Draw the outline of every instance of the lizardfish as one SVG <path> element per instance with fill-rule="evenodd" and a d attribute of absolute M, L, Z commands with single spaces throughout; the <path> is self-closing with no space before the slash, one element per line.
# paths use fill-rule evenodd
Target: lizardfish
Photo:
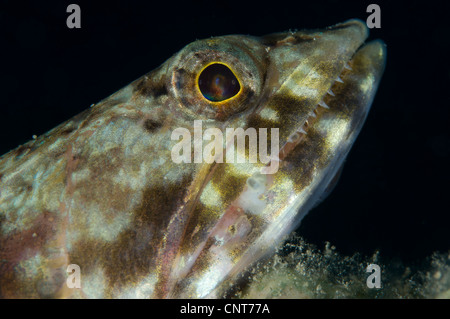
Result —
<path fill-rule="evenodd" d="M 216 298 L 224 296 L 239 276 L 257 261 L 275 251 L 285 237 L 297 227 L 304 216 L 330 188 L 366 118 L 384 69 L 386 52 L 384 42 L 377 40 L 364 44 L 369 32 L 365 24 L 358 20 L 351 20 L 322 30 L 287 32 L 258 37 L 235 35 L 216 37 L 191 43 L 160 66 L 63 124 L 2 156 L 0 163 L 0 295 L 5 298 L 25 297 L 30 298 Z M 199 140 L 194 126 L 200 122 L 203 131 L 224 132 L 229 128 L 255 129 L 257 133 L 266 132 L 265 139 L 269 161 L 250 161 L 255 145 L 248 142 L 236 154 L 247 161 L 204 161 L 195 150 L 187 155 L 190 145 L 172 133 L 178 129 Z M 235 143 L 224 141 L 221 150 L 215 148 L 214 155 L 225 154 Z M 203 153 L 213 138 L 202 135 Z M 79 286 L 72 286 L 68 282 L 77 271 Z M 174 154 L 183 156 L 174 161 Z"/>

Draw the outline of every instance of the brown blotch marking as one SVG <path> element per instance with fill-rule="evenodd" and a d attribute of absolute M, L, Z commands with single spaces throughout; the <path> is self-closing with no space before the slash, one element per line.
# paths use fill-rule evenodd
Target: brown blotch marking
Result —
<path fill-rule="evenodd" d="M 137 93 L 138 94 L 144 96 L 152 96 L 156 98 L 163 95 L 167 95 L 168 93 L 165 83 L 164 79 L 158 80 L 160 81 L 156 81 L 150 76 L 145 76 L 140 80 L 139 80 L 135 87 L 133 91 L 133 94 Z"/>
<path fill-rule="evenodd" d="M 37 292 L 30 286 L 24 289 L 21 286 L 25 284 L 16 277 L 15 268 L 20 262 L 33 257 L 38 253 L 43 253 L 46 243 L 51 240 L 56 233 L 56 224 L 57 226 L 56 214 L 48 211 L 43 211 L 36 219 L 30 229 L 24 231 L 12 233 L 4 237 L 0 237 L 0 297 L 9 298 L 17 298 L 23 293 L 28 294 L 28 298 L 33 298 L 38 297 Z M 0 221 L 0 228 L 5 219 L 4 216 Z M 29 286 L 34 284 L 30 281 Z"/>
<path fill-rule="evenodd" d="M 134 213 L 134 218 L 128 229 L 120 234 L 114 242 L 102 242 L 92 239 L 84 239 L 74 245 L 74 249 L 70 254 L 71 262 L 79 265 L 86 275 L 99 266 L 105 271 L 106 282 L 109 286 L 109 293 L 104 297 L 111 297 L 113 291 L 132 283 L 136 283 L 155 270 L 158 262 L 157 258 L 158 250 L 173 212 L 179 207 L 190 182 L 190 178 L 186 178 L 182 182 L 165 187 L 164 185 L 149 188 L 144 192 L 142 204 Z"/>
<path fill-rule="evenodd" d="M 271 107 L 277 112 L 279 119 L 275 122 L 260 117 L 259 114 L 252 114 L 249 118 L 248 127 L 263 128 L 268 128 L 268 139 L 269 141 L 270 128 L 280 128 L 280 142 L 283 138 L 287 138 L 291 134 L 291 130 L 298 127 L 301 123 L 300 122 L 301 118 L 299 116 L 301 115 L 303 104 L 306 111 L 308 99 L 287 94 L 278 94 L 273 96 L 269 104 L 276 107 Z"/>
<path fill-rule="evenodd" d="M 278 123 L 282 123 L 282 127 L 284 127 L 290 130 L 291 129 L 298 126 L 299 122 L 299 113 L 301 110 L 301 105 L 305 105 L 305 110 L 308 100 L 296 96 L 292 96 L 288 94 L 276 94 L 269 103 L 274 106 L 277 112 L 279 117 Z M 282 134 L 281 127 L 280 130 L 280 138 Z"/>
<path fill-rule="evenodd" d="M 248 119 L 248 123 L 247 127 L 252 127 L 256 129 L 259 135 L 259 133 L 258 128 L 267 128 L 268 138 L 269 141 L 270 133 L 270 128 L 278 128 L 282 125 L 278 122 L 274 122 L 273 120 L 263 118 L 258 114 L 254 113 L 250 115 Z"/>
<path fill-rule="evenodd" d="M 286 164 L 287 164 L 283 170 L 291 179 L 294 185 L 294 189 L 298 192 L 311 183 L 316 169 L 324 166 L 328 163 L 326 161 L 327 155 L 326 150 L 326 146 L 323 141 L 323 136 L 311 129 L 308 134 L 288 155 L 285 160 Z"/>
<path fill-rule="evenodd" d="M 225 205 L 229 205 L 232 200 L 234 200 L 237 196 L 243 189 L 246 184 L 247 176 L 236 176 L 226 171 L 226 166 L 232 164 L 223 163 L 217 167 L 212 177 L 212 181 L 216 189 L 218 190 Z M 248 146 L 248 144 L 245 145 Z"/>
<path fill-rule="evenodd" d="M 258 152 L 259 150 L 259 146 L 261 137 L 259 133 L 259 128 L 267 128 L 267 151 L 266 149 L 267 154 L 270 154 L 271 150 L 272 137 L 271 136 L 272 132 L 271 128 L 279 128 L 279 133 L 281 137 L 282 129 L 283 125 L 278 122 L 275 122 L 269 119 L 265 119 L 263 118 L 258 114 L 253 113 L 255 114 L 250 115 L 247 127 L 251 127 L 255 128 L 257 132 L 258 144 Z M 281 140 L 280 143 L 279 147 L 283 146 L 282 145 Z M 246 155 L 247 153 L 248 148 L 247 146 Z M 246 146 L 248 145 L 247 143 Z"/>
<path fill-rule="evenodd" d="M 14 265 L 23 260 L 29 258 L 41 248 L 45 245 L 46 241 L 54 234 L 55 218 L 56 214 L 46 211 L 45 211 L 37 217 L 30 229 L 20 232 L 16 232 L 5 237 L 0 237 L 0 245 L 1 249 L 0 254 L 0 259 Z M 3 220 L 1 220 L 0 227 L 3 222 Z"/>
<path fill-rule="evenodd" d="M 143 125 L 146 131 L 150 132 L 151 133 L 155 132 L 155 131 L 161 127 L 162 127 L 162 123 L 154 120 L 152 119 L 146 119 Z"/>
<path fill-rule="evenodd" d="M 65 184 L 72 185 L 70 190 L 71 191 L 77 190 L 81 200 L 86 203 L 95 203 L 100 207 L 101 213 L 107 221 L 113 220 L 119 213 L 128 209 L 128 199 L 130 196 L 130 189 L 126 187 L 118 187 L 113 181 L 114 172 L 118 172 L 123 162 L 123 150 L 119 147 L 115 147 L 108 150 L 108 152 L 100 155 L 91 155 L 89 147 L 79 153 L 68 153 L 69 160 L 68 165 L 70 173 L 65 176 Z M 85 168 L 89 169 L 89 179 L 85 179 L 72 184 L 72 174 Z M 110 201 L 105 201 L 104 198 L 110 198 Z"/>

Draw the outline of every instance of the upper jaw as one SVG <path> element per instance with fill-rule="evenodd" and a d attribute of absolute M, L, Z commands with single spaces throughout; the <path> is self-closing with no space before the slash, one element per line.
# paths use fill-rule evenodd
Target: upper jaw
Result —
<path fill-rule="evenodd" d="M 260 41 L 267 44 L 269 65 L 267 69 L 265 85 L 265 94 L 255 113 L 260 114 L 263 109 L 268 109 L 277 114 L 276 119 L 271 119 L 270 124 L 263 117 L 260 122 L 267 127 L 280 127 L 280 142 L 286 140 L 305 123 L 341 74 L 357 50 L 364 42 L 368 35 L 367 27 L 360 20 L 351 20 L 323 30 L 277 34 L 266 36 Z"/>

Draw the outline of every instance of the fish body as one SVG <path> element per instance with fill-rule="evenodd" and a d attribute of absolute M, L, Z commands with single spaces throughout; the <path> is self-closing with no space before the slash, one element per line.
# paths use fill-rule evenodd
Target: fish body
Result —
<path fill-rule="evenodd" d="M 278 33 L 260 37 L 233 35 L 201 40 L 191 43 L 160 66 L 77 116 L 1 157 L 0 164 L 0 296 L 4 298 L 216 298 L 224 296 L 240 274 L 261 258 L 270 254 L 295 227 L 332 184 L 365 120 L 384 69 L 386 50 L 381 40 L 363 44 L 369 32 L 360 20 L 349 21 L 321 30 Z M 246 162 L 220 160 L 235 145 L 233 140 L 222 140 L 211 155 L 214 160 L 205 161 L 206 146 L 212 139 L 198 133 L 225 132 L 230 128 L 254 129 L 259 134 L 257 146 L 247 143 L 235 154 Z M 78 265 L 81 273 L 81 289 L 67 286 L 68 265 Z M 250 158 L 261 140 L 267 141 L 267 160 L 252 162 Z M 203 158 L 195 147 L 202 143 Z M 192 138 L 180 140 L 176 132 Z M 184 158 L 174 160 L 182 151 Z"/>

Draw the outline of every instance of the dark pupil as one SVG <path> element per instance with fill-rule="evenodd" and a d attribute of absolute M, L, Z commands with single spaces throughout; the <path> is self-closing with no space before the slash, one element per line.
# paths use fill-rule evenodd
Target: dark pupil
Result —
<path fill-rule="evenodd" d="M 239 92 L 240 88 L 239 82 L 235 76 L 229 68 L 225 65 L 216 63 L 210 65 L 203 70 L 199 77 L 198 84 L 201 92 L 205 98 L 209 100 L 214 102 L 221 101 L 231 98 Z"/>

